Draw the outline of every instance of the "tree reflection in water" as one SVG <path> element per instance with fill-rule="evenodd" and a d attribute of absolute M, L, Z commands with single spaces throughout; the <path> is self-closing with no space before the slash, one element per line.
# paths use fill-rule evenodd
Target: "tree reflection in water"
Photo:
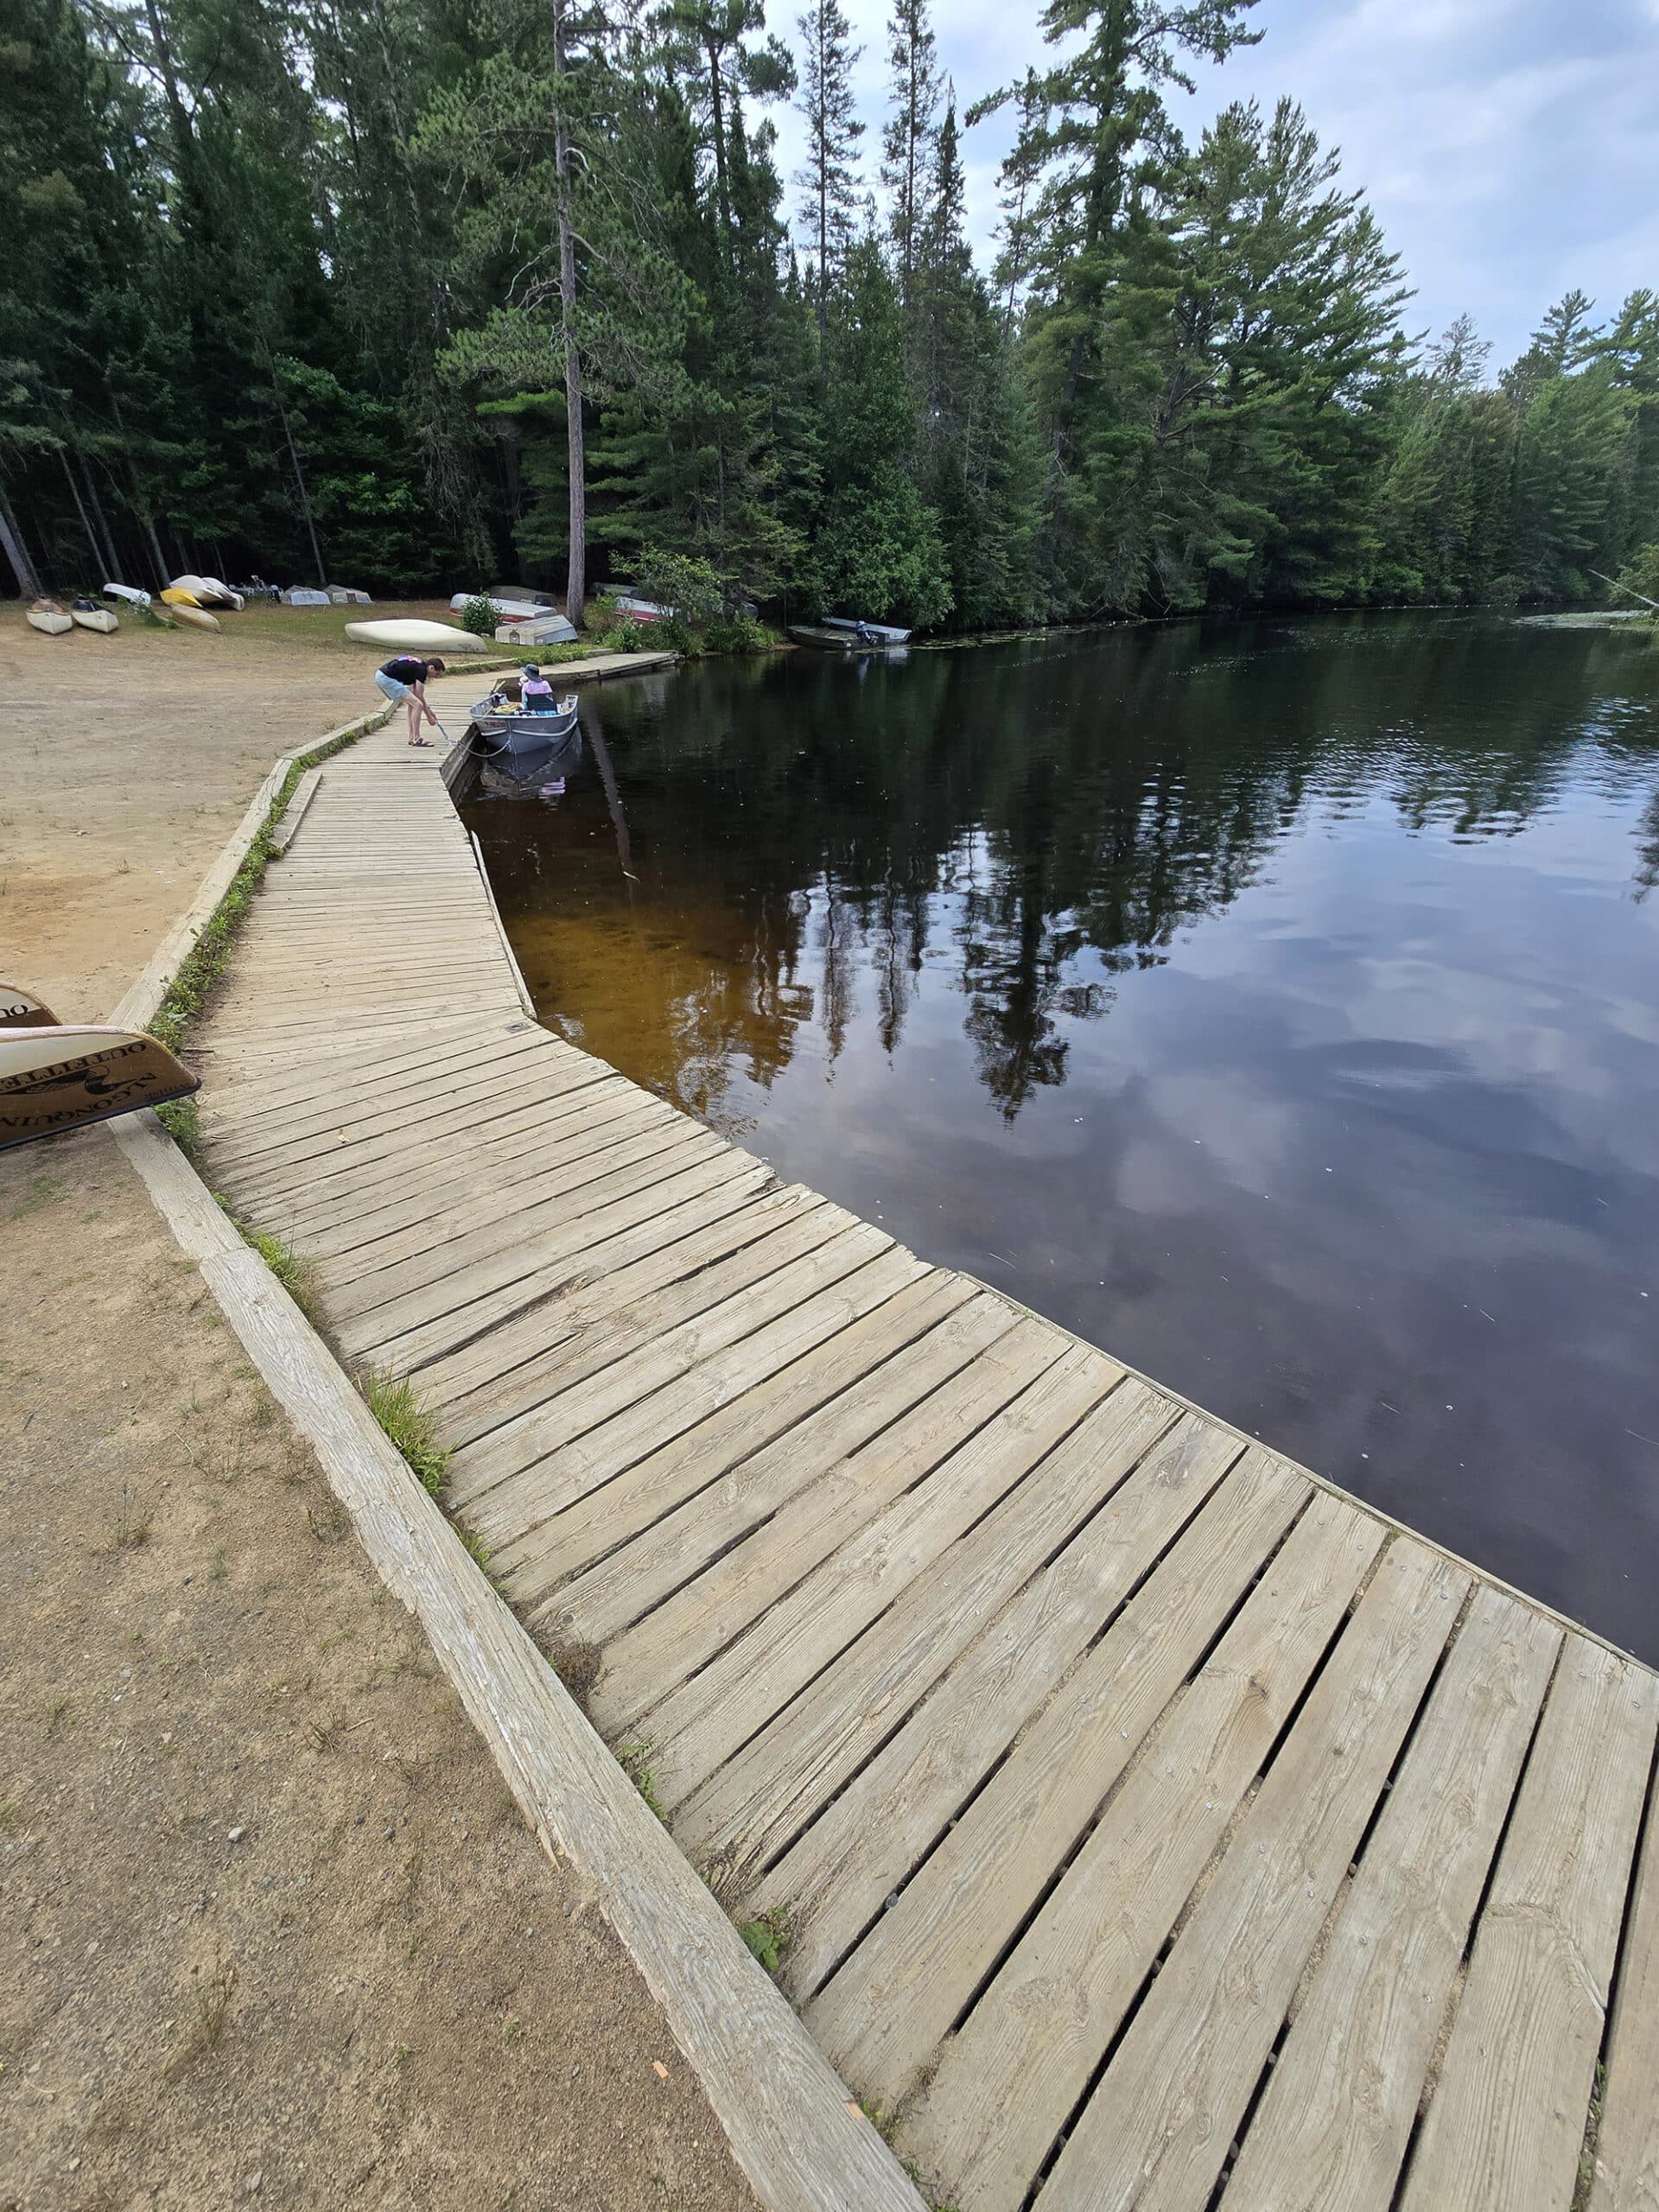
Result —
<path fill-rule="evenodd" d="M 973 1271 L 1621 1640 L 1659 1658 L 1659 1626 L 1642 1596 L 1659 1573 L 1659 655 L 1644 635 L 1414 615 L 1098 632 L 858 663 L 798 653 L 601 688 L 583 700 L 584 750 L 557 801 L 483 796 L 470 808 L 522 965 L 545 1017 L 639 1080 L 938 1259 Z"/>

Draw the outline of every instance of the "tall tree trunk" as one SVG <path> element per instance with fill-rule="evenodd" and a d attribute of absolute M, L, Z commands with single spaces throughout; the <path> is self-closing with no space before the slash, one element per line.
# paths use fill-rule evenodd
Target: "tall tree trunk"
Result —
<path fill-rule="evenodd" d="M 728 252 L 732 219 L 729 191 L 721 68 L 722 48 L 711 37 L 706 47 L 709 73 L 712 125 L 716 180 L 716 201 L 721 224 L 721 250 L 723 254 Z"/>
<path fill-rule="evenodd" d="M 107 515 L 99 493 L 95 477 L 90 463 L 82 456 L 81 467 L 86 493 L 102 539 L 105 556 L 108 563 L 105 581 L 118 579 L 120 573 L 119 556 Z"/>
<path fill-rule="evenodd" d="M 586 600 L 586 516 L 585 448 L 582 413 L 582 367 L 575 324 L 576 273 L 575 240 L 569 207 L 569 148 L 562 111 L 556 124 L 555 159 L 558 186 L 558 236 L 560 263 L 561 321 L 566 397 L 569 490 L 569 553 L 566 618 L 579 628 Z M 555 77 L 563 73 L 563 7 L 556 3 L 554 14 Z"/>
<path fill-rule="evenodd" d="M 196 182 L 196 144 L 190 119 L 182 100 L 164 20 L 155 0 L 143 0 L 144 12 L 150 33 L 157 67 L 162 78 L 175 143 L 175 159 L 181 181 L 194 196 Z"/>
<path fill-rule="evenodd" d="M 30 599 L 42 595 L 42 587 L 21 532 L 3 493 L 0 493 L 0 544 L 14 572 L 21 596 Z"/>
<path fill-rule="evenodd" d="M 302 510 L 311 548 L 318 587 L 326 587 L 327 579 L 302 462 L 293 435 L 289 417 L 282 398 L 278 372 L 268 354 L 267 363 L 278 414 L 293 468 Z"/>
<path fill-rule="evenodd" d="M 81 524 L 92 550 L 94 569 L 102 563 L 103 555 L 73 468 L 67 445 L 59 448 L 60 461 Z"/>

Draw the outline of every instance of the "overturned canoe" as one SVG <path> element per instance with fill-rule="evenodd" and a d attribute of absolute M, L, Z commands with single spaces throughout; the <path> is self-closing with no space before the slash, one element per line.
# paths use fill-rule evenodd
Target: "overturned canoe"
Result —
<path fill-rule="evenodd" d="M 152 1037 L 108 1027 L 55 1025 L 0 1031 L 0 1150 L 190 1094 L 200 1082 Z"/>
<path fill-rule="evenodd" d="M 494 651 L 494 641 L 452 626 L 416 617 L 346 623 L 344 634 L 356 642 L 380 647 L 420 652 L 487 652 Z"/>
<path fill-rule="evenodd" d="M 220 626 L 216 617 L 201 607 L 188 594 L 169 590 L 162 595 L 168 613 L 175 619 L 193 626 L 216 632 Z"/>
<path fill-rule="evenodd" d="M 57 1026 L 57 1018 L 36 995 L 20 986 L 0 981 L 0 1030 Z"/>
<path fill-rule="evenodd" d="M 105 597 L 115 598 L 138 607 L 149 607 L 151 604 L 151 595 L 148 591 L 112 582 L 107 582 L 103 588 Z"/>

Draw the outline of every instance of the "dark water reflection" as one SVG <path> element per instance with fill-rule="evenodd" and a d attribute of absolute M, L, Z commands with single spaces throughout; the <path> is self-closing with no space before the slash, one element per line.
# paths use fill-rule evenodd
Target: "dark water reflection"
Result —
<path fill-rule="evenodd" d="M 1627 1645 L 1659 1660 L 1659 649 L 1637 635 L 1449 619 L 1377 618 L 1110 633 L 852 664 L 808 656 L 710 666 L 588 695 L 580 754 L 469 804 L 518 954 L 543 1015 L 623 1070 L 939 1261 L 971 1270 Z"/>

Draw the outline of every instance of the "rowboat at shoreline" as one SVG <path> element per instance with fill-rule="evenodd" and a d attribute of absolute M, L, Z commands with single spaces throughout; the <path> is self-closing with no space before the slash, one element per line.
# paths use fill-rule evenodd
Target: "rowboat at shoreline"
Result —
<path fill-rule="evenodd" d="M 790 626 L 789 635 L 799 643 L 823 651 L 857 652 L 894 652 L 906 645 L 912 634 L 910 629 L 838 618 L 826 618 L 821 624 Z"/>

